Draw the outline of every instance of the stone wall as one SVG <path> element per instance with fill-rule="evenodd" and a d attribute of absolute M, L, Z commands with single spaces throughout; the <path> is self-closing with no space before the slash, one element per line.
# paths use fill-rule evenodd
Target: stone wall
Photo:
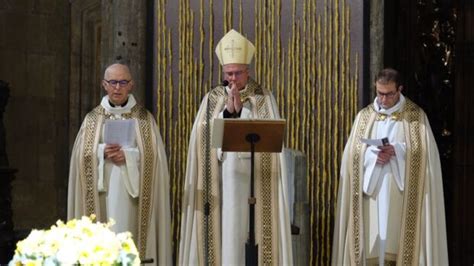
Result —
<path fill-rule="evenodd" d="M 5 112 L 6 144 L 10 167 L 18 169 L 13 185 L 13 219 L 15 230 L 49 226 L 59 218 L 65 218 L 66 210 L 68 151 L 67 133 L 70 41 L 70 5 L 68 1 L 60 0 L 0 0 L 0 78 L 9 83 L 11 89 L 9 102 Z"/>

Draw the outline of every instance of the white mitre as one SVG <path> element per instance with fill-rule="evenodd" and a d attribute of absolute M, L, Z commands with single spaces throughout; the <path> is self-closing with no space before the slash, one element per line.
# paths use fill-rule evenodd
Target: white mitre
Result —
<path fill-rule="evenodd" d="M 252 60 L 255 50 L 254 45 L 242 35 L 233 29 L 224 35 L 217 45 L 215 51 L 221 65 L 232 64 L 249 64 Z"/>

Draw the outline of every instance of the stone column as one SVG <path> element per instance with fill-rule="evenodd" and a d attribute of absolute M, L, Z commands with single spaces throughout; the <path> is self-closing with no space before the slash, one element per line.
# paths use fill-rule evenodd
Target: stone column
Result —
<path fill-rule="evenodd" d="M 102 39 L 101 43 L 102 47 L 102 71 L 108 65 L 115 63 L 123 63 L 129 65 L 134 78 L 135 88 L 133 93 L 139 103 L 145 106 L 145 63 L 146 29 L 146 1 L 114 0 L 115 1 L 106 0 L 102 0 Z"/>

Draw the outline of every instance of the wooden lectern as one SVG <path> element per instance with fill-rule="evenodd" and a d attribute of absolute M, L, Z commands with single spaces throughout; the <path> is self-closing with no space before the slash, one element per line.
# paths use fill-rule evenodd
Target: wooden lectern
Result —
<path fill-rule="evenodd" d="M 247 266 L 254 265 L 258 265 L 258 246 L 255 241 L 255 209 L 256 199 L 254 195 L 254 152 L 261 152 L 280 153 L 282 150 L 284 133 L 285 131 L 286 120 L 282 119 L 215 119 L 213 127 L 212 142 L 213 148 L 220 148 L 224 151 L 233 152 L 251 152 L 250 195 L 248 200 L 249 208 L 249 235 L 245 249 L 245 260 Z"/>

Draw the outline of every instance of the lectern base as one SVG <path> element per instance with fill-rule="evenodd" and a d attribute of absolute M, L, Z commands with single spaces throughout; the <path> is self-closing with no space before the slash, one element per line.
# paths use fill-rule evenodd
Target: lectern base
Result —
<path fill-rule="evenodd" d="M 245 250 L 245 256 L 246 266 L 257 266 L 258 264 L 258 245 L 253 244 L 249 243 L 246 243 Z"/>

